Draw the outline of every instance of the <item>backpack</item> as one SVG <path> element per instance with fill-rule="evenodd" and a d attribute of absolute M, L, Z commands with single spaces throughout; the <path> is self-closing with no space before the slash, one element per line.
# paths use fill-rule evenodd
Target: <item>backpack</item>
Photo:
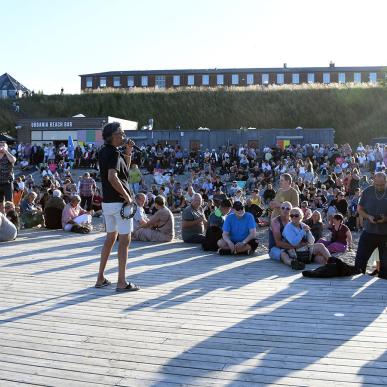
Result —
<path fill-rule="evenodd" d="M 202 243 L 202 247 L 204 251 L 217 251 L 218 247 L 217 243 L 222 237 L 222 233 L 223 233 L 222 229 L 216 226 L 210 226 L 212 227 L 208 227 L 204 241 Z"/>

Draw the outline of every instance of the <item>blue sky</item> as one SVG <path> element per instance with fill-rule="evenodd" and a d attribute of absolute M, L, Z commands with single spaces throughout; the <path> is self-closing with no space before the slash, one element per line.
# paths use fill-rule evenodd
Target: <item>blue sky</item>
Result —
<path fill-rule="evenodd" d="M 387 34 L 387 1 L 381 0 L 353 1 L 347 0 L 193 0 L 140 0 L 25 0 L 21 2 L 0 0 L 2 37 L 0 68 L 0 74 L 7 72 L 31 89 L 43 91 L 48 94 L 58 93 L 63 86 L 66 93 L 79 93 L 80 85 L 79 74 L 115 70 L 245 67 L 281 67 L 285 61 L 289 66 L 325 66 L 333 59 L 337 66 L 354 65 L 387 65 L 387 52 L 384 47 Z"/>

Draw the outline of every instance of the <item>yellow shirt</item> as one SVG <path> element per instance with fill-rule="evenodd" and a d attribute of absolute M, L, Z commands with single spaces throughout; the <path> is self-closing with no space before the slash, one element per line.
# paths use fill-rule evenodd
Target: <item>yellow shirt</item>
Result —
<path fill-rule="evenodd" d="M 299 197 L 298 193 L 294 188 L 290 187 L 290 188 L 286 190 L 280 189 L 279 190 L 276 195 L 274 199 L 274 201 L 278 201 L 280 203 L 287 201 L 291 203 L 293 207 L 299 206 Z M 279 216 L 280 214 L 280 208 L 274 208 L 271 217 L 273 218 Z"/>

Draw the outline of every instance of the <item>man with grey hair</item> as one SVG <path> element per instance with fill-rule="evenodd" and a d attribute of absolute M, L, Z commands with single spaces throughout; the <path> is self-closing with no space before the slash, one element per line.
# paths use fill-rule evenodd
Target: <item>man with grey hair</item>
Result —
<path fill-rule="evenodd" d="M 62 216 L 62 212 L 66 204 L 63 200 L 61 190 L 55 189 L 52 193 L 52 197 L 49 198 L 45 205 L 44 212 L 46 228 L 51 229 L 58 229 L 62 228 L 61 218 Z"/>
<path fill-rule="evenodd" d="M 44 215 L 42 210 L 40 206 L 36 204 L 37 194 L 33 191 L 28 193 L 25 199 L 21 203 L 20 207 L 21 217 L 22 222 L 25 228 L 32 228 L 38 226 L 45 227 L 44 220 Z"/>
<path fill-rule="evenodd" d="M 136 213 L 135 214 L 133 218 L 133 232 L 137 231 L 140 227 L 144 226 L 148 221 L 149 223 L 149 219 L 147 216 L 144 209 L 144 205 L 146 204 L 147 198 L 145 194 L 143 193 L 137 193 L 135 196 L 135 200 L 137 207 Z"/>
<path fill-rule="evenodd" d="M 182 213 L 182 237 L 184 242 L 189 243 L 202 243 L 205 239 L 205 231 L 207 227 L 207 221 L 203 211 L 202 205 L 203 203 L 202 197 L 199 193 L 195 193 L 191 201 L 191 205 L 185 208 Z"/>
<path fill-rule="evenodd" d="M 112 122 L 105 125 L 102 130 L 102 136 L 105 142 L 98 154 L 103 198 L 102 207 L 106 231 L 107 235 L 102 250 L 98 275 L 95 287 L 100 288 L 108 286 L 111 284 L 104 274 L 109 257 L 118 235 L 119 239 L 117 256 L 118 258 L 118 277 L 116 289 L 117 292 L 127 292 L 136 291 L 140 289 L 137 285 L 126 280 L 126 267 L 131 236 L 133 229 L 133 224 L 132 220 L 121 216 L 121 210 L 124 203 L 131 204 L 132 200 L 128 181 L 129 177 L 129 167 L 131 163 L 132 152 L 134 143 L 126 140 L 126 136 L 124 131 L 119 122 Z M 120 147 L 125 146 L 125 151 Z"/>
<path fill-rule="evenodd" d="M 174 237 L 174 218 L 172 213 L 165 205 L 165 198 L 160 195 L 155 197 L 155 207 L 157 210 L 155 214 L 149 219 L 144 217 L 138 229 L 134 231 L 132 236 L 134 240 L 157 242 L 170 242 Z"/>
<path fill-rule="evenodd" d="M 384 172 L 375 173 L 373 185 L 365 189 L 362 194 L 357 210 L 364 220 L 364 226 L 363 231 L 360 237 L 355 262 L 355 267 L 365 274 L 368 261 L 375 249 L 378 247 L 380 259 L 380 268 L 379 277 L 387 279 L 387 178 Z"/>

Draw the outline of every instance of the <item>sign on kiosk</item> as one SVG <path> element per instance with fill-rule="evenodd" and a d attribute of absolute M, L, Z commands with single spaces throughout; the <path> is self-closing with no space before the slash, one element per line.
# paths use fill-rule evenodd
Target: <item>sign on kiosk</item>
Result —
<path fill-rule="evenodd" d="M 48 122 L 40 121 L 32 121 L 31 124 L 31 128 L 71 128 L 73 125 L 74 124 L 70 121 L 46 121 Z"/>

